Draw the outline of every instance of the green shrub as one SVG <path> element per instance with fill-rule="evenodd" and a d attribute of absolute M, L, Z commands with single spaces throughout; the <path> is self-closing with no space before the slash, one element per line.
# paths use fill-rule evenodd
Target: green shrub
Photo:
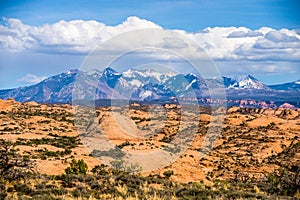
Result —
<path fill-rule="evenodd" d="M 95 157 L 100 157 L 104 156 L 113 158 L 118 159 L 120 159 L 125 156 L 125 154 L 120 148 L 116 146 L 117 147 L 107 150 L 109 151 L 93 150 L 91 154 L 91 155 Z"/>
<path fill-rule="evenodd" d="M 165 171 L 163 174 L 168 180 L 173 174 L 174 176 L 174 172 L 171 170 L 167 170 L 169 171 Z"/>
<path fill-rule="evenodd" d="M 29 173 L 33 171 L 34 163 L 33 161 L 29 160 L 28 156 L 23 156 L 19 154 L 17 149 L 15 149 L 15 144 L 12 143 L 8 141 L 2 140 L 0 140 L 0 179 L 3 179 L 11 181 L 12 180 L 16 180 L 26 178 Z"/>
<path fill-rule="evenodd" d="M 0 184 L 0 199 L 5 199 L 5 198 L 7 195 L 6 189 L 6 185 L 1 183 Z"/>
<path fill-rule="evenodd" d="M 18 193 L 24 194 L 28 194 L 27 195 L 31 193 L 33 190 L 26 184 L 16 184 L 15 183 L 14 188 Z"/>
<path fill-rule="evenodd" d="M 300 187 L 300 167 L 296 165 L 293 166 L 289 168 L 283 168 L 283 167 L 278 170 L 268 174 L 266 176 L 268 180 L 268 186 L 267 191 L 272 194 L 276 194 L 292 196 L 293 195 L 300 191 L 299 189 Z"/>
<path fill-rule="evenodd" d="M 109 174 L 108 170 L 106 168 L 108 167 L 103 164 L 100 165 L 96 165 L 91 171 L 94 175 L 105 175 Z"/>
<path fill-rule="evenodd" d="M 86 173 L 88 169 L 88 167 L 86 163 L 82 159 L 77 161 L 74 158 L 70 164 L 70 167 L 68 167 L 65 169 L 65 173 L 68 174 L 86 174 Z"/>
<path fill-rule="evenodd" d="M 126 141 L 124 142 L 121 144 L 116 146 L 121 149 L 123 148 L 123 147 L 132 145 L 134 144 L 132 144 L 128 141 Z"/>
<path fill-rule="evenodd" d="M 62 182 L 62 186 L 65 188 L 71 188 L 77 185 L 74 183 L 78 180 L 77 179 L 76 175 L 72 174 L 65 174 L 61 176 L 58 176 L 58 177 Z"/>

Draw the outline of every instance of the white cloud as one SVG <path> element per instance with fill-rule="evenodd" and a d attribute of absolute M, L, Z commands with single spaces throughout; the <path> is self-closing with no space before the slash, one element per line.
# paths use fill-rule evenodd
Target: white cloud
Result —
<path fill-rule="evenodd" d="M 188 47 L 188 44 L 185 43 L 184 40 L 183 40 L 179 38 L 171 37 L 167 37 L 162 40 L 164 40 L 162 44 L 160 45 L 164 48 L 171 49 L 180 49 Z"/>
<path fill-rule="evenodd" d="M 297 62 L 275 61 L 265 61 L 261 62 L 249 60 L 243 60 L 239 61 L 218 61 L 216 62 L 220 71 L 225 75 L 223 76 L 227 76 L 235 74 L 250 74 L 254 76 L 263 77 L 267 80 L 269 74 L 280 76 L 286 76 L 287 80 L 290 77 L 297 77 L 295 78 L 290 78 L 290 81 L 294 79 L 299 79 L 299 71 L 300 73 L 299 65 Z"/>
<path fill-rule="evenodd" d="M 300 49 L 299 35 L 294 31 L 285 29 L 277 30 L 265 27 L 258 30 L 253 31 L 244 27 L 237 28 L 233 27 L 221 28 L 217 27 L 207 29 L 194 35 L 196 41 L 197 41 L 203 46 L 208 44 L 211 46 L 207 50 L 208 54 L 214 59 L 227 60 L 275 60 L 300 61 L 299 53 Z"/>
<path fill-rule="evenodd" d="M 289 36 L 288 34 L 276 31 L 272 31 L 268 32 L 265 36 L 266 39 L 271 41 L 274 42 L 278 43 L 279 42 L 299 42 L 299 39 L 295 36 Z"/>
<path fill-rule="evenodd" d="M 7 49 L 11 51 L 22 51 L 26 50 L 37 51 L 43 51 L 55 53 L 87 53 L 94 48 L 101 42 L 121 33 L 137 29 L 148 28 L 162 28 L 152 22 L 134 17 L 128 17 L 126 21 L 116 26 L 108 26 L 102 23 L 92 20 L 91 21 L 75 20 L 67 22 L 63 20 L 53 24 L 46 24 L 38 27 L 25 25 L 19 19 L 4 19 L 6 23 L 5 25 L 0 25 L 0 42 L 1 48 Z"/>
<path fill-rule="evenodd" d="M 23 77 L 17 80 L 19 82 L 27 84 L 34 84 L 38 83 L 47 78 L 48 77 L 42 76 L 40 77 L 30 73 L 27 74 Z"/>
<path fill-rule="evenodd" d="M 234 38 L 247 37 L 255 37 L 262 36 L 264 35 L 260 32 L 256 31 L 250 31 L 246 32 L 242 31 L 236 31 L 231 33 L 226 37 L 230 38 Z"/>
<path fill-rule="evenodd" d="M 115 26 L 109 26 L 96 21 L 73 20 L 68 22 L 62 20 L 56 23 L 39 26 L 31 26 L 24 24 L 19 19 L 5 19 L 5 24 L 0 26 L 0 48 L 12 51 L 31 51 L 51 53 L 62 53 L 66 54 L 70 53 L 74 54 L 81 53 L 85 54 L 92 50 L 101 43 L 121 33 L 133 30 L 148 28 L 163 28 L 152 22 L 136 17 L 129 17 L 122 23 Z M 300 39 L 299 30 L 291 30 L 285 29 L 277 30 L 267 27 L 263 27 L 257 30 L 251 30 L 245 27 L 218 27 L 210 28 L 210 27 L 195 33 L 189 33 L 183 30 L 177 30 L 175 31 L 189 37 L 198 43 L 208 54 L 212 59 L 221 60 L 273 60 L 300 61 Z M 174 49 L 184 49 L 185 55 L 193 56 L 193 52 L 186 49 L 187 47 L 185 43 L 179 40 L 175 41 L 171 38 L 167 38 L 156 45 L 162 48 L 166 47 Z M 130 41 L 122 41 L 121 47 L 129 49 L 132 44 Z"/>

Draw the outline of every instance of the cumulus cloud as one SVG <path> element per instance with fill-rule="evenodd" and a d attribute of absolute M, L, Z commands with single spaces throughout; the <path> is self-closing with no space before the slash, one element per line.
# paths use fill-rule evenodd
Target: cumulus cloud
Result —
<path fill-rule="evenodd" d="M 18 82 L 26 84 L 34 84 L 38 83 L 47 78 L 48 77 L 42 76 L 40 77 L 30 73 L 27 74 L 23 77 L 17 80 Z"/>
<path fill-rule="evenodd" d="M 32 51 L 49 53 L 78 54 L 87 54 L 98 45 L 119 34 L 129 31 L 147 28 L 153 28 L 164 29 L 153 22 L 138 18 L 133 16 L 126 19 L 123 23 L 113 26 L 109 26 L 93 20 L 88 21 L 80 20 L 66 21 L 62 20 L 52 24 L 45 24 L 41 26 L 33 26 L 27 25 L 17 19 L 4 19 L 5 23 L 0 26 L 0 48 L 11 51 Z M 299 30 L 292 30 L 284 29 L 278 30 L 267 27 L 263 27 L 257 30 L 252 30 L 245 27 L 209 27 L 195 33 L 190 33 L 183 30 L 177 30 L 175 31 L 197 42 L 207 53 L 212 59 L 221 60 L 275 60 L 300 61 L 300 39 Z M 175 39 L 171 37 L 166 37 L 163 41 L 159 41 L 158 47 L 162 48 L 177 49 L 183 49 L 186 55 L 194 56 L 193 51 L 200 51 L 194 47 L 192 51 L 186 49 L 190 47 L 179 39 Z M 122 48 L 130 48 L 131 42 L 127 41 L 122 41 Z"/>
<path fill-rule="evenodd" d="M 0 25 L 0 43 L 1 47 L 13 51 L 22 51 L 26 50 L 59 53 L 87 53 L 102 42 L 118 34 L 128 31 L 145 28 L 162 28 L 152 22 L 134 17 L 128 17 L 126 21 L 116 26 L 108 26 L 102 23 L 92 20 L 88 21 L 80 20 L 75 20 L 67 22 L 63 20 L 53 24 L 47 24 L 40 26 L 31 26 L 23 24 L 19 19 L 4 19 L 5 23 L 4 25 Z"/>
<path fill-rule="evenodd" d="M 220 60 L 277 60 L 296 61 L 300 61 L 299 53 L 300 51 L 300 38 L 296 31 L 284 29 L 278 30 L 266 27 L 253 31 L 244 27 L 216 27 L 214 28 L 209 28 L 195 34 L 192 36 L 203 46 L 209 44 L 209 48 L 206 49 L 208 53 L 212 58 Z"/>
<path fill-rule="evenodd" d="M 285 33 L 283 33 L 276 31 L 271 31 L 269 32 L 265 35 L 265 37 L 266 39 L 271 41 L 274 42 L 278 43 L 279 42 L 299 42 L 299 39 L 295 36 L 290 36 Z"/>
<path fill-rule="evenodd" d="M 242 31 L 236 31 L 231 33 L 226 37 L 229 38 L 233 38 L 248 37 L 255 37 L 262 36 L 264 35 L 260 32 L 256 31 L 250 31 L 246 32 Z"/>
<path fill-rule="evenodd" d="M 162 44 L 160 45 L 164 48 L 171 49 L 180 49 L 188 47 L 188 44 L 185 43 L 183 39 L 171 37 L 167 37 L 162 40 L 164 40 Z"/>

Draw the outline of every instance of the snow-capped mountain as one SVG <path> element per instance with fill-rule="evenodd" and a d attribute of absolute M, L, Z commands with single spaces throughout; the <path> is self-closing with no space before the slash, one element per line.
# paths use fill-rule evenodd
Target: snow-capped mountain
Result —
<path fill-rule="evenodd" d="M 224 77 L 224 83 L 225 85 L 225 81 L 231 85 L 227 86 L 228 88 L 232 88 L 237 89 L 235 88 L 242 89 L 270 89 L 269 87 L 265 85 L 261 82 L 257 80 L 257 79 L 250 75 L 241 75 L 243 76 L 239 76 L 234 79 L 229 80 L 228 78 Z"/>
<path fill-rule="evenodd" d="M 209 79 L 207 80 L 211 87 L 215 88 L 219 87 L 223 87 L 226 89 L 260 89 L 269 90 L 270 88 L 258 80 L 254 77 L 250 75 L 242 75 L 240 76 L 236 76 L 233 78 L 225 77 Z"/>
<path fill-rule="evenodd" d="M 208 89 L 205 80 L 202 78 L 191 73 L 186 75 L 182 74 L 179 74 L 175 76 L 171 77 L 167 80 L 166 80 L 164 84 L 166 88 L 168 88 L 175 93 L 177 97 L 183 97 L 181 98 L 188 97 L 194 97 L 194 98 L 206 95 L 208 94 Z"/>
<path fill-rule="evenodd" d="M 164 87 L 164 82 L 171 77 L 175 75 L 175 73 L 169 72 L 160 72 L 150 69 L 144 70 L 130 69 L 114 77 L 114 85 L 110 84 L 106 81 L 108 85 L 124 98 L 136 99 L 143 100 L 158 99 L 162 99 L 169 98 L 174 95 L 169 88 Z M 110 73 L 115 73 L 114 71 Z"/>
<path fill-rule="evenodd" d="M 118 72 L 117 72 L 111 68 L 105 68 L 103 71 L 103 72 L 99 80 L 102 82 L 106 82 L 109 87 L 114 88 L 116 84 L 117 84 L 119 79 L 119 78 L 123 75 Z"/>
<path fill-rule="evenodd" d="M 77 70 L 70 70 L 64 73 L 50 77 L 35 85 L 6 90 L 0 90 L 0 98 L 4 99 L 13 98 L 18 101 L 57 102 L 65 103 L 70 102 L 74 99 L 83 100 L 106 99 L 121 99 L 146 100 L 184 98 L 196 98 L 209 97 L 210 92 L 209 89 L 225 88 L 228 95 L 235 97 L 251 93 L 252 95 L 261 94 L 271 93 L 275 95 L 276 90 L 291 90 L 299 91 L 300 81 L 277 85 L 268 87 L 254 77 L 249 75 L 232 78 L 223 77 L 220 79 L 208 79 L 206 80 L 201 77 L 191 73 L 187 74 L 176 74 L 172 72 L 159 72 L 151 69 L 147 70 L 143 70 L 131 69 L 120 73 L 111 68 L 107 68 L 102 71 L 96 70 L 85 72 Z"/>
<path fill-rule="evenodd" d="M 30 86 L 26 87 L 21 87 L 14 89 L 0 90 L 0 98 L 6 99 L 11 97 L 18 101 L 24 102 L 26 101 L 49 102 L 58 102 L 62 101 L 65 102 L 71 101 L 72 97 L 72 90 L 69 89 L 73 87 L 78 70 L 71 70 L 64 73 L 58 75 L 52 76 L 46 79 L 35 85 Z"/>
<path fill-rule="evenodd" d="M 122 73 L 122 79 L 127 82 L 132 86 L 135 86 L 139 87 L 149 83 L 159 84 L 163 83 L 171 77 L 176 75 L 175 73 L 171 72 L 164 73 L 155 71 L 151 69 L 143 70 L 130 69 Z"/>

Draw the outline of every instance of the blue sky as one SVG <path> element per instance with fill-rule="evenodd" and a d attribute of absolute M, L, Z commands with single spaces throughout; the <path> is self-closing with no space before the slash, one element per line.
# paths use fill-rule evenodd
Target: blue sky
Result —
<path fill-rule="evenodd" d="M 108 25 L 115 25 L 120 23 L 129 16 L 135 16 L 152 21 L 168 29 L 182 29 L 191 32 L 197 31 L 207 27 L 224 26 L 245 26 L 251 29 L 257 29 L 261 27 L 266 26 L 278 29 L 283 28 L 287 28 L 292 29 L 299 28 L 300 15 L 299 10 L 300 6 L 300 2 L 296 0 L 247 0 L 241 1 L 237 0 L 215 1 L 211 0 L 181 1 L 159 1 L 155 0 L 149 1 L 126 0 L 122 1 L 100 0 L 80 0 L 76 1 L 64 0 L 34 0 L 30 1 L 26 0 L 12 0 L 8 1 L 2 1 L 0 13 L 2 17 L 15 18 L 21 19 L 24 23 L 32 25 L 39 25 L 47 23 L 53 23 L 62 19 L 69 21 L 77 19 L 89 20 L 93 19 L 104 23 Z"/>
<path fill-rule="evenodd" d="M 299 80 L 300 68 L 298 56 L 300 26 L 299 1 L 293 0 L 250 0 L 240 1 L 236 0 L 218 1 L 201 0 L 197 1 L 112 1 L 109 0 L 97 1 L 79 0 L 81 1 L 56 0 L 51 1 L 41 0 L 32 1 L 20 0 L 0 1 L 1 30 L 0 35 L 0 89 L 29 85 L 45 77 L 63 72 L 69 69 L 78 68 L 84 60 L 87 53 L 86 49 L 76 49 L 77 46 L 87 42 L 93 43 L 94 36 L 83 41 L 72 43 L 76 39 L 63 32 L 64 28 L 69 26 L 71 20 L 84 20 L 78 24 L 71 26 L 78 27 L 88 26 L 92 33 L 101 25 L 86 21 L 93 20 L 105 25 L 107 31 L 109 26 L 115 27 L 116 31 L 123 30 L 118 25 L 125 22 L 125 30 L 130 29 L 130 26 L 159 26 L 165 29 L 177 29 L 192 33 L 200 40 L 208 40 L 209 45 L 214 46 L 213 57 L 221 72 L 225 75 L 233 75 L 243 73 L 251 73 L 260 80 L 268 84 Z M 229 44 L 228 48 L 232 48 L 232 53 L 219 56 L 217 52 L 226 50 L 229 40 L 236 42 L 236 48 Z M 205 32 L 210 32 L 210 35 L 195 34 L 208 27 L 216 28 Z M 223 40 L 225 33 L 231 34 L 233 39 Z M 209 38 L 218 38 L 224 45 L 220 45 Z M 250 32 L 259 35 L 256 37 L 245 37 Z M 252 44 L 253 49 L 243 44 Z M 217 27 L 228 27 L 220 31 Z M 237 27 L 245 27 L 249 29 L 241 29 Z M 12 18 L 20 21 L 7 20 Z M 134 15 L 138 18 L 128 18 Z M 29 46 L 34 39 L 33 46 Z M 269 29 L 260 29 L 267 26 Z M 63 38 L 69 41 L 64 42 Z M 264 45 L 271 45 L 270 48 Z M 287 31 L 279 29 L 289 29 Z M 295 34 L 294 29 L 298 29 Z M 10 42 L 11 37 L 15 37 Z"/>

